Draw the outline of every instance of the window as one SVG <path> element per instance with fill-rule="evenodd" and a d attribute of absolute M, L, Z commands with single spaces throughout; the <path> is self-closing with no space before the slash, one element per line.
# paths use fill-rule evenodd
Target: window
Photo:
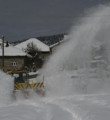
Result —
<path fill-rule="evenodd" d="M 13 75 L 15 78 L 15 84 L 16 82 L 19 83 L 23 83 L 27 81 L 28 81 L 28 74 L 26 73 L 19 73 L 17 74 L 13 74 Z"/>
<path fill-rule="evenodd" d="M 17 66 L 17 62 L 15 61 L 13 62 L 11 62 L 12 67 L 13 66 Z"/>

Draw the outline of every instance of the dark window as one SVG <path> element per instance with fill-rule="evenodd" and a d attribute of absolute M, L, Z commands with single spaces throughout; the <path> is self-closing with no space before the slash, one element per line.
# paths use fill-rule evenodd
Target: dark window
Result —
<path fill-rule="evenodd" d="M 17 62 L 16 61 L 12 61 L 14 62 L 11 62 L 12 67 L 13 66 L 17 66 Z"/>

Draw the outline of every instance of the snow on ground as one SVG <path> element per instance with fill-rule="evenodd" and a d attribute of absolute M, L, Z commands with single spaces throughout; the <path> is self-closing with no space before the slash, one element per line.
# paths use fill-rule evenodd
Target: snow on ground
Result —
<path fill-rule="evenodd" d="M 0 74 L 2 77 L 2 79 L 0 79 L 0 91 L 4 91 L 2 92 L 0 92 L 0 97 L 1 95 L 0 102 L 0 120 L 109 120 L 110 116 L 110 94 L 106 93 L 100 93 L 100 95 L 97 91 L 95 94 L 87 94 L 89 93 L 83 94 L 76 94 L 66 95 L 68 94 L 58 96 L 57 94 L 55 95 L 50 94 L 49 96 L 47 93 L 45 97 L 41 97 L 34 93 L 29 99 L 18 98 L 17 100 L 11 100 L 11 96 L 12 86 L 14 84 L 10 84 L 8 83 L 13 83 L 13 77 L 12 79 L 9 75 L 3 74 L 5 73 L 0 72 Z M 75 79 L 77 79 L 78 81 L 78 74 L 76 73 L 71 72 L 67 74 L 69 75 L 67 76 L 72 76 L 73 81 Z M 60 88 L 60 94 L 64 92 L 63 91 L 61 91 L 65 89 Z M 93 80 L 91 78 L 91 81 L 95 84 Z M 48 89 L 47 87 L 47 92 L 49 92 Z M 52 93 L 53 93 L 53 91 L 49 91 Z M 105 82 L 107 82 L 106 79 Z M 68 86 L 67 87 L 69 90 Z"/>
<path fill-rule="evenodd" d="M 78 96 L 73 96 L 57 97 L 53 98 L 49 97 L 45 98 L 37 98 L 33 100 L 32 99 L 30 100 L 18 101 L 6 107 L 0 107 L 0 120 L 109 120 L 110 116 L 110 95 L 80 95 Z"/>
<path fill-rule="evenodd" d="M 0 106 L 3 106 L 8 104 L 12 102 L 12 98 L 13 84 L 14 82 L 12 81 L 14 81 L 12 77 L 11 76 L 6 74 L 1 71 L 0 72 Z"/>

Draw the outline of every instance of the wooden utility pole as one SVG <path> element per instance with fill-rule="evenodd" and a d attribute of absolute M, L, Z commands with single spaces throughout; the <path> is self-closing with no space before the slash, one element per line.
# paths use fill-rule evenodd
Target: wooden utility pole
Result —
<path fill-rule="evenodd" d="M 2 71 L 4 68 L 4 36 L 2 36 Z"/>

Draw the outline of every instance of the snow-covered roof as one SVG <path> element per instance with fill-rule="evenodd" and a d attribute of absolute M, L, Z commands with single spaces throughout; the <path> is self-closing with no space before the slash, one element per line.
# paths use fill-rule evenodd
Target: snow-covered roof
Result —
<path fill-rule="evenodd" d="M 16 47 L 21 49 L 25 49 L 29 43 L 34 43 L 32 44 L 36 45 L 37 48 L 42 52 L 49 52 L 50 50 L 49 46 L 48 46 L 39 40 L 35 38 L 30 38 L 32 39 L 29 39 L 15 46 Z"/>
<path fill-rule="evenodd" d="M 64 41 L 63 39 L 62 41 L 60 41 L 56 43 L 49 46 L 51 48 L 58 45 Z"/>
<path fill-rule="evenodd" d="M 11 45 L 7 47 L 4 46 L 4 56 L 28 56 L 25 52 L 20 49 L 15 47 Z M 0 44 L 0 56 L 2 56 L 2 46 Z"/>
<path fill-rule="evenodd" d="M 63 42 L 69 39 L 69 36 L 68 35 L 64 35 L 64 39 L 63 39 L 56 43 L 49 46 L 51 48 L 58 45 Z"/>

